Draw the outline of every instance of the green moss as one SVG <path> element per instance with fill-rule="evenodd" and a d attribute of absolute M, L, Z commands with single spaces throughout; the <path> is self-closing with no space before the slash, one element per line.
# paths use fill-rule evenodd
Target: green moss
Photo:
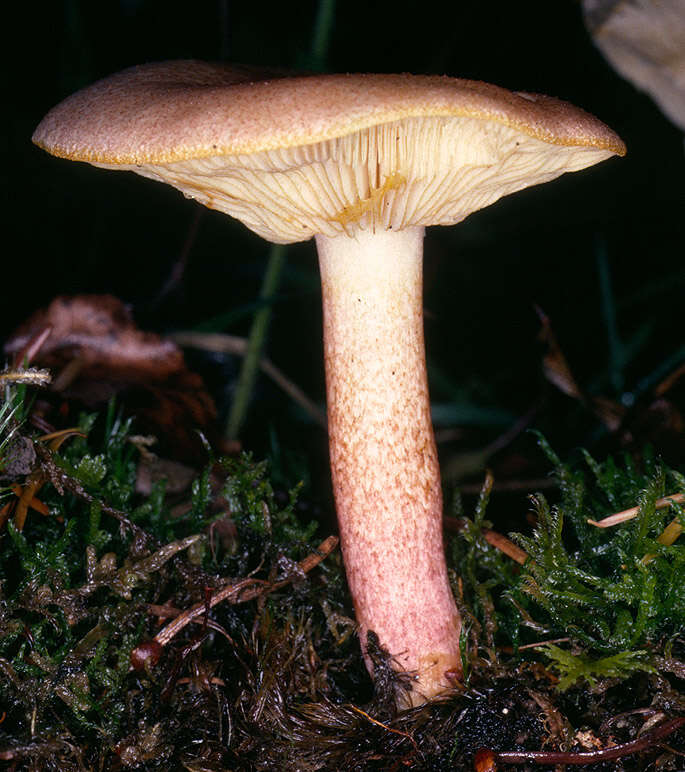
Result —
<path fill-rule="evenodd" d="M 513 533 L 512 538 L 529 555 L 524 567 L 518 567 L 485 542 L 481 530 L 486 525 L 480 504 L 464 532 L 463 545 L 453 547 L 465 585 L 464 598 L 480 626 L 479 643 L 492 651 L 495 639 L 518 648 L 523 642 L 563 638 L 574 653 L 548 646 L 543 651 L 562 675 L 561 682 L 564 688 L 584 678 L 590 682 L 598 676 L 625 677 L 634 671 L 652 668 L 669 640 L 685 630 L 685 547 L 681 540 L 666 546 L 657 539 L 674 518 L 685 524 L 682 507 L 676 501 L 665 507 L 657 507 L 658 499 L 685 491 L 685 478 L 676 471 L 665 467 L 648 451 L 638 464 L 630 456 L 598 462 L 583 450 L 578 463 L 563 464 L 541 435 L 539 445 L 553 466 L 560 497 L 553 505 L 540 493 L 530 497 L 536 523 L 531 534 Z M 610 528 L 598 528 L 588 522 L 638 505 L 637 516 Z"/>
<path fill-rule="evenodd" d="M 470 766 L 473 751 L 497 733 L 505 747 L 524 735 L 537 747 L 543 740 L 538 705 L 524 696 L 545 689 L 523 659 L 542 655 L 567 695 L 580 683 L 597 689 L 636 673 L 667 681 L 664 671 L 679 672 L 682 646 L 676 635 L 683 621 L 682 547 L 658 543 L 658 534 L 680 509 L 658 509 L 654 503 L 663 493 L 684 490 L 683 478 L 654 460 L 597 463 L 587 455 L 574 465 L 562 464 L 543 442 L 559 483 L 559 499 L 552 504 L 539 495 L 533 500 L 538 519 L 534 533 L 517 537 L 531 559 L 521 568 L 484 539 L 491 482 L 488 478 L 470 519 L 465 517 L 458 497 L 453 506 L 465 527 L 450 543 L 451 580 L 464 614 L 463 652 L 468 691 L 449 700 L 396 715 L 394 701 L 396 675 L 375 636 L 368 636 L 377 677 L 374 691 L 361 657 L 339 552 L 330 555 L 308 575 L 298 562 L 316 550 L 318 525 L 298 517 L 298 485 L 288 492 L 273 488 L 268 466 L 247 454 L 208 462 L 185 493 L 170 495 L 163 480 L 140 494 L 135 482 L 148 443 L 130 434 L 135 427 L 111 405 L 104 416 L 82 415 L 78 421 L 85 437 L 71 436 L 54 455 L 12 418 L 6 426 L 35 449 L 30 475 L 44 482 L 38 494 L 50 515 L 30 511 L 22 532 L 10 520 L 0 532 L 0 700 L 7 715 L 0 725 L 0 751 L 31 769 L 56 770 L 139 768 L 310 768 L 420 769 Z M 180 611 L 194 608 L 201 612 L 165 642 L 158 660 L 151 658 L 139 672 L 131 668 L 131 653 L 152 639 Z M 585 522 L 640 501 L 640 517 L 615 529 L 600 531 Z M 208 607 L 216 592 L 245 581 L 252 595 Z M 565 636 L 567 644 L 536 650 L 522 644 Z M 518 660 L 502 655 L 502 644 L 512 644 Z M 22 486 L 26 472 L 11 479 Z"/>
<path fill-rule="evenodd" d="M 553 670 L 559 674 L 558 688 L 563 692 L 579 682 L 584 681 L 594 688 L 599 680 L 611 678 L 625 679 L 637 671 L 656 673 L 656 668 L 648 662 L 648 652 L 643 650 L 625 651 L 611 656 L 595 659 L 581 653 L 573 654 L 552 644 L 547 644 L 537 648 L 551 660 Z"/>
<path fill-rule="evenodd" d="M 178 755 L 184 747 L 173 736 L 175 704 L 180 691 L 175 685 L 186 669 L 186 656 L 202 666 L 205 657 L 224 663 L 215 671 L 230 682 L 256 653 L 252 634 L 283 630 L 293 613 L 308 614 L 326 631 L 325 616 L 305 575 L 297 577 L 297 613 L 291 596 L 246 604 L 217 606 L 212 616 L 217 630 L 211 637 L 197 625 L 188 625 L 169 646 L 158 666 L 145 677 L 130 671 L 131 650 L 160 630 L 147 605 L 167 603 L 183 610 L 211 595 L 212 589 L 249 575 L 264 584 L 288 577 L 300 558 L 311 552 L 316 523 L 300 524 L 295 515 L 297 489 L 289 493 L 282 504 L 269 483 L 267 466 L 246 455 L 210 464 L 196 476 L 180 514 L 172 513 L 164 482 L 156 483 L 146 496 L 136 492 L 136 471 L 141 460 L 140 443 L 131 437 L 132 421 L 123 419 L 112 403 L 105 417 L 83 414 L 78 425 L 87 437 L 71 436 L 54 455 L 36 440 L 25 439 L 36 448 L 32 474 L 44 481 L 38 496 L 51 513 L 47 517 L 30 510 L 22 532 L 9 519 L 0 535 L 0 698 L 8 714 L 0 729 L 0 747 L 35 745 L 29 756 L 44 769 L 63 769 L 64 759 L 45 760 L 42 755 L 51 736 L 75 737 L 84 754 L 104 760 L 126 735 L 134 744 L 145 742 L 139 722 L 162 726 L 170 748 Z M 0 443 L 20 433 L 17 418 L 24 405 L 14 389 L 12 401 L 0 403 Z M 342 605 L 334 590 L 342 586 L 334 563 L 327 571 L 333 591 L 330 601 L 334 609 Z M 230 523 L 235 532 L 228 541 L 214 537 L 213 523 Z M 258 620 L 266 613 L 269 625 Z"/>

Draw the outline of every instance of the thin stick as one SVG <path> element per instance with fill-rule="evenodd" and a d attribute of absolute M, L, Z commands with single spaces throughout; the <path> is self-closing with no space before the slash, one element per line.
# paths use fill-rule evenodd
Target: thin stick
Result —
<path fill-rule="evenodd" d="M 525 551 L 505 536 L 493 530 L 485 528 L 481 528 L 481 533 L 486 541 L 491 545 L 521 565 L 525 563 L 529 556 Z M 463 529 L 465 525 L 464 521 L 447 515 L 444 519 L 444 524 L 446 529 L 453 532 L 459 532 Z"/>
<path fill-rule="evenodd" d="M 230 353 L 245 356 L 248 348 L 248 342 L 246 338 L 219 333 L 178 332 L 169 337 L 181 346 L 188 346 L 221 353 Z M 259 361 L 260 368 L 295 402 L 300 405 L 309 416 L 325 430 L 327 426 L 327 421 L 325 412 L 279 369 L 267 358 L 263 357 Z"/>
<path fill-rule="evenodd" d="M 226 439 L 236 440 L 247 414 L 248 405 L 253 392 L 255 380 L 271 317 L 273 301 L 280 281 L 280 276 L 285 262 L 286 248 L 283 244 L 273 244 L 270 249 L 268 262 L 260 294 L 261 307 L 255 314 L 248 338 L 247 350 L 244 357 L 226 428 Z"/>
<path fill-rule="evenodd" d="M 335 0 L 320 0 L 314 29 L 311 50 L 311 60 L 312 68 L 319 73 L 325 70 L 330 37 L 335 17 Z"/>
<path fill-rule="evenodd" d="M 20 369 L 6 370 L 0 373 L 0 386 L 8 384 L 25 384 L 35 386 L 47 386 L 51 380 L 51 375 L 49 371 L 45 369 L 35 369 L 37 368 L 24 369 Z"/>
<path fill-rule="evenodd" d="M 121 525 L 130 530 L 146 543 L 150 538 L 149 534 L 140 527 L 131 521 L 125 513 L 110 506 L 88 493 L 78 481 L 70 476 L 55 463 L 52 452 L 41 443 L 35 443 L 34 447 L 40 459 L 42 468 L 53 485 L 61 496 L 65 489 L 77 497 L 84 500 L 90 504 L 96 504 L 100 506 L 102 512 L 117 519 Z"/>
<path fill-rule="evenodd" d="M 47 325 L 25 342 L 22 348 L 14 355 L 14 365 L 18 368 L 28 366 L 38 353 L 53 331 L 52 325 Z"/>
<path fill-rule="evenodd" d="M 524 764 L 530 762 L 536 764 L 555 764 L 586 765 L 620 758 L 646 749 L 657 741 L 675 731 L 685 724 L 685 717 L 680 717 L 665 722 L 651 731 L 646 732 L 635 740 L 628 742 L 593 751 L 583 752 L 514 751 L 496 752 L 489 749 L 480 749 L 474 758 L 474 767 L 481 772 L 496 772 L 498 762 L 509 764 Z"/>
<path fill-rule="evenodd" d="M 278 289 L 282 272 L 286 261 L 286 246 L 282 244 L 272 244 L 260 294 L 263 305 L 255 314 L 249 335 L 247 352 L 243 361 L 236 390 L 226 426 L 225 435 L 228 440 L 234 440 L 238 438 L 242 425 L 247 415 L 250 398 L 253 392 L 259 364 L 271 318 L 273 301 Z M 318 71 L 325 70 L 327 54 L 330 37 L 335 21 L 335 0 L 319 0 L 318 11 L 311 46 L 310 58 L 314 69 Z"/>
<path fill-rule="evenodd" d="M 516 562 L 523 566 L 528 559 L 528 554 L 509 539 L 501 534 L 493 530 L 483 528 L 482 532 L 485 539 L 489 544 L 502 552 Z"/>
<path fill-rule="evenodd" d="M 641 508 L 637 506 L 611 515 L 601 520 L 597 521 L 591 519 L 587 519 L 588 523 L 597 527 L 606 528 L 627 521 L 636 517 Z M 655 508 L 661 509 L 669 506 L 672 502 L 679 503 L 685 501 L 685 494 L 681 493 L 662 498 L 656 501 Z"/>
<path fill-rule="evenodd" d="M 561 637 L 563 638 L 550 639 L 523 645 L 519 646 L 518 649 L 519 651 L 532 648 L 536 648 L 542 646 L 551 644 L 555 644 L 567 642 L 571 640 L 569 637 Z"/>
<path fill-rule="evenodd" d="M 364 717 L 370 722 L 392 733 L 397 734 L 409 740 L 413 744 L 415 752 L 418 752 L 418 747 L 413 737 L 409 733 L 396 729 L 392 728 L 385 724 L 373 718 L 368 713 L 353 705 L 348 706 L 354 711 Z"/>
<path fill-rule="evenodd" d="M 198 603 L 180 614 L 160 631 L 153 639 L 163 647 L 189 623 L 206 612 L 207 604 L 211 608 L 224 601 L 236 604 L 251 600 L 259 596 L 276 590 L 290 583 L 291 579 L 286 579 L 276 582 L 247 578 L 232 584 L 227 585 L 212 594 L 208 604 L 204 601 Z M 316 552 L 312 553 L 298 563 L 299 569 L 306 574 L 320 563 L 334 550 L 338 543 L 338 537 L 330 536 L 318 546 Z"/>

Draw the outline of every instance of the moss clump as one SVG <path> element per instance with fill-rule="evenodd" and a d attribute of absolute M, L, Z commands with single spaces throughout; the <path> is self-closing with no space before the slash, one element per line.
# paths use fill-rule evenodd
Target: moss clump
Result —
<path fill-rule="evenodd" d="M 621 679 L 637 671 L 658 671 L 666 653 L 677 643 L 685 626 L 685 546 L 676 539 L 664 539 L 668 527 L 676 536 L 685 523 L 684 511 L 676 499 L 663 506 L 658 503 L 663 497 L 685 492 L 685 477 L 675 470 L 667 468 L 648 452 L 639 464 L 626 455 L 620 464 L 612 457 L 601 463 L 582 451 L 580 464 L 563 464 L 541 435 L 538 442 L 553 465 L 560 498 L 553 506 L 541 493 L 531 497 L 536 522 L 531 535 L 513 534 L 512 539 L 527 552 L 528 559 L 521 568 L 492 548 L 482 537 L 483 505 L 479 505 L 465 532 L 465 540 L 454 540 L 454 558 L 464 566 L 465 598 L 474 615 L 481 637 L 491 652 L 495 641 L 512 644 L 515 650 L 528 641 L 564 638 L 567 649 L 550 644 L 540 647 L 561 677 L 558 687 L 565 689 L 582 680 L 594 685 L 598 676 Z M 589 522 L 638 505 L 636 516 L 611 528 L 599 528 Z"/>
<path fill-rule="evenodd" d="M 335 681 L 355 647 L 349 639 L 336 647 L 326 620 L 343 617 L 343 585 L 336 557 L 318 567 L 313 581 L 298 561 L 315 550 L 316 522 L 300 524 L 294 514 L 298 490 L 277 497 L 268 480 L 266 465 L 245 456 L 208 462 L 187 491 L 176 497 L 165 494 L 166 481 L 155 482 L 143 495 L 136 486 L 144 445 L 112 405 L 104 417 L 82 414 L 78 427 L 57 450 L 25 431 L 16 420 L 23 402 L 15 391 L 0 412 L 0 443 L 11 450 L 10 440 L 20 436 L 34 448 L 32 465 L 20 477 L 7 475 L 12 458 L 6 460 L 5 520 L 0 539 L 0 697 L 6 714 L 0 726 L 0 750 L 5 760 L 15 760 L 29 769 L 79 769 L 83 763 L 107 770 L 120 761 L 125 767 L 180 768 L 198 742 L 206 754 L 223 737 L 222 759 L 235 753 L 227 739 L 238 694 L 263 695 L 276 642 L 294 638 L 288 647 L 275 647 L 289 658 L 303 646 L 310 663 L 314 651 L 327 648 L 320 640 L 322 630 L 339 663 L 330 663 L 324 680 L 328 693 L 336 694 Z M 251 582 L 253 602 L 243 603 L 239 595 L 184 627 L 164 648 L 161 658 L 140 674 L 131 669 L 131 653 L 181 611 L 211 599 L 213 592 L 246 578 Z M 31 486 L 33 493 L 25 523 L 18 525 L 14 514 L 19 496 Z M 312 695 L 317 689 L 304 683 L 313 675 L 305 670 L 289 687 Z M 350 682 L 347 671 L 340 683 Z"/>
<path fill-rule="evenodd" d="M 77 429 L 39 438 L 16 420 L 27 412 L 15 392 L 10 407 L 0 414 L 0 448 L 5 436 L 5 489 L 0 545 L 0 697 L 5 715 L 0 724 L 0 759 L 26 770 L 271 770 L 347 768 L 361 770 L 470 768 L 477 747 L 501 749 L 573 746 L 571 720 L 600 728 L 601 717 L 650 702 L 667 710 L 679 705 L 677 684 L 682 677 L 682 643 L 677 637 L 680 590 L 671 587 L 680 553 L 656 538 L 668 515 L 652 503 L 680 479 L 650 459 L 643 468 L 592 465 L 584 471 L 556 464 L 562 498 L 553 507 L 537 496 L 539 517 L 534 537 L 518 539 L 531 557 L 522 569 L 483 539 L 489 488 L 486 484 L 473 515 L 452 545 L 452 575 L 465 619 L 467 687 L 443 701 L 398 713 L 394 701 L 397 675 L 373 635 L 368 636 L 377 679 L 372 686 L 361 658 L 340 558 L 317 533 L 317 524 L 298 519 L 297 491 L 274 491 L 266 464 L 247 455 L 208 461 L 188 486 L 178 489 L 171 479 L 142 484 L 141 468 L 151 463 L 148 439 L 135 436 L 112 404 L 104 416 L 82 415 Z M 626 533 L 591 531 L 583 519 L 632 502 L 642 494 L 644 511 Z M 545 649 L 568 691 L 561 695 L 549 670 L 533 663 L 525 641 L 566 635 L 569 646 Z M 576 616 L 592 603 L 606 624 Z M 640 728 L 636 723 L 610 739 L 631 739 Z M 23 499 L 28 515 L 22 526 L 15 515 Z M 569 588 L 578 598 L 575 609 L 567 609 Z M 502 643 L 514 643 L 514 658 L 503 652 Z M 592 691 L 577 688 L 579 679 L 593 684 Z M 644 769 L 643 758 L 624 770 Z"/>

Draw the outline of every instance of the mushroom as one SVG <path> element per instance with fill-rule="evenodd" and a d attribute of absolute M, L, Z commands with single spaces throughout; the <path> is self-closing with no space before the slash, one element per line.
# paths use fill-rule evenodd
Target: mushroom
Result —
<path fill-rule="evenodd" d="M 397 672 L 407 674 L 410 690 L 398 689 L 398 705 L 415 705 L 450 690 L 461 673 L 460 618 L 450 587 L 443 550 L 441 483 L 431 422 L 422 327 L 422 247 L 425 225 L 454 223 L 510 193 L 626 152 L 621 139 L 597 119 L 570 104 L 542 95 L 513 92 L 485 83 L 435 76 L 349 74 L 281 77 L 223 65 L 189 60 L 141 65 L 113 75 L 69 97 L 45 116 L 32 140 L 51 154 L 107 168 L 129 170 L 170 184 L 205 205 L 237 218 L 270 242 L 287 243 L 315 238 L 320 262 L 324 316 L 324 344 L 331 471 L 344 560 L 368 669 L 374 671 L 367 649 L 367 634 L 374 630 Z"/>

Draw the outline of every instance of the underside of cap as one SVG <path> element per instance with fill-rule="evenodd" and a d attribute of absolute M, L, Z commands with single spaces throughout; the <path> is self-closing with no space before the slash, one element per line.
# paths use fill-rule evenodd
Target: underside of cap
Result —
<path fill-rule="evenodd" d="M 297 77 L 256 76 L 251 70 L 184 60 L 146 65 L 116 74 L 68 98 L 47 115 L 34 134 L 34 143 L 56 155 L 115 169 L 128 169 L 179 188 L 186 196 L 231 215 L 268 240 L 283 243 L 306 240 L 319 233 L 329 236 L 374 228 L 400 229 L 416 225 L 450 224 L 510 193 L 625 152 L 624 144 L 609 128 L 582 110 L 550 97 L 512 92 L 488 84 L 443 77 L 400 75 L 332 75 Z"/>
<path fill-rule="evenodd" d="M 398 230 L 419 225 L 449 225 L 515 191 L 594 164 L 613 154 L 606 149 L 549 144 L 501 124 L 468 117 L 440 117 L 436 118 L 411 118 L 384 124 L 319 143 L 245 155 L 210 157 L 164 164 L 116 165 L 96 164 L 107 168 L 128 169 L 178 188 L 189 198 L 239 219 L 252 230 L 273 243 L 288 243 L 307 240 L 316 235 L 354 235 L 355 230 L 386 229 Z"/>

